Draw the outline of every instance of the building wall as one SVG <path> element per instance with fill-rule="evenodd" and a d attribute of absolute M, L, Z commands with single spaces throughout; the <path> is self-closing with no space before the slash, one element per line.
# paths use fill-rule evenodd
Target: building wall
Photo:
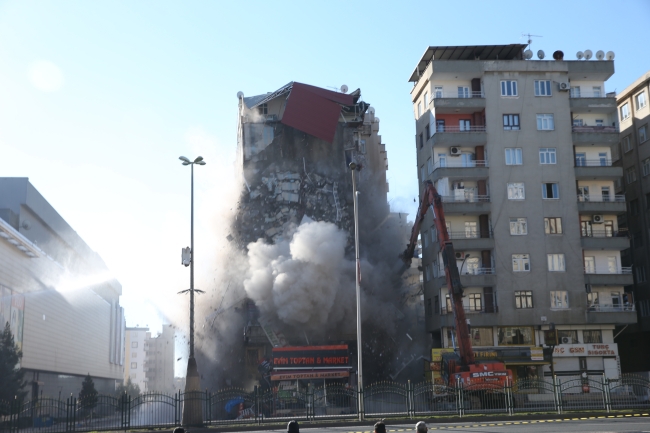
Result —
<path fill-rule="evenodd" d="M 149 328 L 126 328 L 125 346 L 124 383 L 130 378 L 133 384 L 137 384 L 142 392 L 147 391 L 147 381 L 146 377 L 147 361 L 148 340 L 147 335 L 149 332 Z"/>
<path fill-rule="evenodd" d="M 174 392 L 174 370 L 175 360 L 174 356 L 175 334 L 172 325 L 163 325 L 162 333 L 155 337 L 151 337 L 151 333 L 147 333 L 147 338 L 146 343 L 147 347 L 146 356 L 146 365 L 147 391 L 166 392 Z"/>

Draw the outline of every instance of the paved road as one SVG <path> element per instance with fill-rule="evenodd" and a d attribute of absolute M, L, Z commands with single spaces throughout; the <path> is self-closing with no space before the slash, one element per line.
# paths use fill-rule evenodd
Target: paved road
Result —
<path fill-rule="evenodd" d="M 650 416 L 620 416 L 606 416 L 564 419 L 533 420 L 529 421 L 507 421 L 481 422 L 475 418 L 456 423 L 429 423 L 429 432 L 451 430 L 456 431 L 478 433 L 496 433 L 500 432 L 511 433 L 519 432 L 548 433 L 590 432 L 613 433 L 650 433 Z M 301 433 L 372 433 L 372 425 L 370 424 L 366 427 L 334 427 L 308 428 L 304 424 L 301 428 Z M 410 432 L 414 433 L 414 422 L 407 424 L 387 424 L 388 433 Z M 275 432 L 284 433 L 286 428 L 271 430 L 263 430 L 259 433 Z"/>

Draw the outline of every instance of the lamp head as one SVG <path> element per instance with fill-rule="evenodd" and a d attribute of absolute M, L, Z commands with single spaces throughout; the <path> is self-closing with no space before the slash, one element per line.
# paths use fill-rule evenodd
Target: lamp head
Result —
<path fill-rule="evenodd" d="M 198 162 L 203 161 L 203 157 L 202 156 L 198 156 L 193 162 L 196 163 L 200 163 Z"/>
<path fill-rule="evenodd" d="M 186 166 L 192 164 L 189 162 L 183 162 L 182 165 Z"/>
<path fill-rule="evenodd" d="M 185 162 L 190 163 L 190 161 L 187 157 L 183 156 L 180 156 L 179 158 L 180 160 Z"/>
<path fill-rule="evenodd" d="M 351 162 L 349 165 L 349 167 L 351 170 L 355 170 L 357 166 L 355 162 Z"/>
<path fill-rule="evenodd" d="M 201 165 L 205 165 L 206 164 L 205 161 L 200 161 L 195 164 Z"/>

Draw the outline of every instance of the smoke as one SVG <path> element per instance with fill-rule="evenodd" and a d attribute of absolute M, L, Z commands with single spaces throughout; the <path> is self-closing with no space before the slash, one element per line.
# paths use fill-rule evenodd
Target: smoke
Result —
<path fill-rule="evenodd" d="M 248 245 L 248 256 L 249 275 L 244 282 L 244 287 L 247 294 L 256 304 L 263 315 L 274 315 L 284 323 L 311 331 L 315 331 L 338 326 L 354 304 L 354 263 L 345 259 L 346 234 L 331 223 L 321 222 L 310 222 L 297 228 L 289 240 L 283 240 L 274 245 L 269 245 L 260 240 Z"/>

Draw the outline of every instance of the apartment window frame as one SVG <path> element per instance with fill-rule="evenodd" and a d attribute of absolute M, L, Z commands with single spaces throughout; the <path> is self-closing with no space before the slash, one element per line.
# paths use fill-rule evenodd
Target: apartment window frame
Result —
<path fill-rule="evenodd" d="M 556 182 L 548 182 L 542 184 L 542 198 L 546 200 L 555 200 L 559 199 L 559 184 Z"/>
<path fill-rule="evenodd" d="M 642 176 L 645 177 L 649 175 L 650 173 L 650 157 L 645 159 L 642 162 Z"/>
<path fill-rule="evenodd" d="M 583 343 L 586 344 L 602 344 L 603 340 L 602 339 L 602 330 L 598 329 L 600 330 L 584 330 L 582 331 L 583 335 Z"/>
<path fill-rule="evenodd" d="M 505 148 L 505 157 L 506 165 L 523 165 L 523 152 L 522 148 Z"/>
<path fill-rule="evenodd" d="M 500 80 L 501 97 L 518 97 L 518 89 L 517 80 Z"/>
<path fill-rule="evenodd" d="M 637 179 L 636 167 L 634 166 L 630 166 L 625 170 L 626 180 L 627 184 L 630 184 L 636 181 Z"/>
<path fill-rule="evenodd" d="M 539 157 L 540 165 L 553 165 L 557 164 L 557 148 L 544 147 L 539 149 Z"/>
<path fill-rule="evenodd" d="M 565 257 L 563 253 L 552 253 L 547 255 L 547 263 L 549 272 L 566 272 L 566 266 Z"/>
<path fill-rule="evenodd" d="M 633 150 L 632 140 L 631 139 L 631 135 L 624 136 L 621 142 L 621 148 L 623 149 L 624 153 L 627 153 Z"/>
<path fill-rule="evenodd" d="M 639 144 L 642 144 L 648 141 L 648 124 L 645 124 L 638 128 L 638 138 Z"/>
<path fill-rule="evenodd" d="M 534 80 L 534 90 L 535 96 L 539 96 L 548 97 L 552 96 L 551 85 L 551 80 Z"/>
<path fill-rule="evenodd" d="M 138 347 L 138 343 L 139 342 L 135 341 L 131 343 L 131 348 L 136 348 Z"/>
<path fill-rule="evenodd" d="M 506 130 L 519 130 L 521 129 L 520 122 L 520 118 L 519 114 L 503 114 L 503 129 Z"/>
<path fill-rule="evenodd" d="M 417 105 L 417 114 L 418 120 L 422 115 L 422 101 L 419 101 Z"/>
<path fill-rule="evenodd" d="M 512 254 L 512 272 L 530 272 L 530 254 Z"/>
<path fill-rule="evenodd" d="M 564 290 L 557 290 L 555 291 L 550 291 L 551 309 L 555 310 L 558 309 L 568 309 L 569 307 L 568 291 Z"/>
<path fill-rule="evenodd" d="M 471 98 L 471 92 L 469 86 L 457 86 L 457 97 L 460 99 L 466 99 Z"/>
<path fill-rule="evenodd" d="M 634 269 L 637 283 L 642 283 L 646 281 L 646 273 L 645 266 L 641 264 L 639 264 L 634 266 Z"/>
<path fill-rule="evenodd" d="M 433 99 L 443 98 L 444 97 L 444 93 L 443 86 L 434 86 Z"/>
<path fill-rule="evenodd" d="M 478 312 L 483 311 L 483 303 L 482 294 L 480 293 L 469 293 L 468 296 L 469 307 L 469 311 Z"/>
<path fill-rule="evenodd" d="M 507 192 L 508 200 L 525 200 L 525 182 L 511 182 L 507 184 Z"/>
<path fill-rule="evenodd" d="M 427 160 L 427 169 L 428 175 L 431 175 L 433 173 L 434 169 L 433 157 L 429 157 Z"/>
<path fill-rule="evenodd" d="M 509 219 L 510 229 L 510 235 L 515 236 L 523 236 L 527 235 L 527 217 L 513 217 Z"/>
<path fill-rule="evenodd" d="M 535 336 L 534 327 L 522 326 L 510 326 L 502 327 L 500 325 L 497 329 L 497 340 L 499 346 L 517 345 L 520 346 L 535 346 Z M 511 340 L 515 338 L 520 341 Z M 509 342 L 505 339 L 510 339 Z"/>
<path fill-rule="evenodd" d="M 619 111 L 620 113 L 621 121 L 624 121 L 630 118 L 631 114 L 628 101 L 622 105 L 621 106 Z"/>
<path fill-rule="evenodd" d="M 130 364 L 130 368 L 133 369 L 137 369 L 137 362 L 131 362 Z"/>
<path fill-rule="evenodd" d="M 268 113 L 268 104 L 266 103 L 262 103 L 256 107 L 259 115 L 267 115 Z"/>
<path fill-rule="evenodd" d="M 424 107 L 425 111 L 426 111 L 429 104 L 428 93 L 429 92 L 424 92 L 423 100 L 424 102 Z"/>
<path fill-rule="evenodd" d="M 525 291 L 514 291 L 515 299 L 515 309 L 533 309 L 533 293 L 530 289 Z"/>
<path fill-rule="evenodd" d="M 554 114 L 550 113 L 541 113 L 536 115 L 537 123 L 537 131 L 554 131 Z"/>
<path fill-rule="evenodd" d="M 646 107 L 648 103 L 646 93 L 644 90 L 634 96 L 636 110 L 638 110 L 642 109 Z"/>

